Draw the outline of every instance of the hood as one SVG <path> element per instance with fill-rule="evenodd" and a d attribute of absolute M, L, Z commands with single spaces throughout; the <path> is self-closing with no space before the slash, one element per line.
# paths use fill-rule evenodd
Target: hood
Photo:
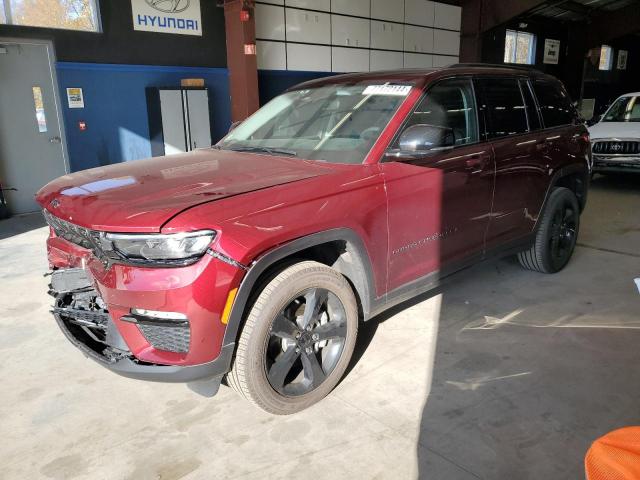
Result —
<path fill-rule="evenodd" d="M 640 139 L 640 122 L 600 122 L 589 127 L 589 133 L 592 140 L 607 138 L 630 139 Z"/>
<path fill-rule="evenodd" d="M 193 206 L 241 194 L 301 180 L 333 172 L 328 166 L 298 159 L 208 149 L 184 154 L 141 160 L 83 171 L 58 178 L 41 189 L 37 195 L 38 202 L 56 216 L 82 226 L 97 230 L 117 232 L 156 232 L 173 216 Z"/>

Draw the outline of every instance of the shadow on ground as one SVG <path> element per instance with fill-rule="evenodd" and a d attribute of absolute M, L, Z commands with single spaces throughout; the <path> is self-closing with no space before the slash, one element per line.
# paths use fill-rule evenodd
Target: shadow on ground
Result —
<path fill-rule="evenodd" d="M 38 213 L 19 215 L 14 216 L 8 219 L 0 220 L 0 240 L 4 239 L 28 232 L 45 226 L 46 223 L 42 214 L 38 212 Z"/>

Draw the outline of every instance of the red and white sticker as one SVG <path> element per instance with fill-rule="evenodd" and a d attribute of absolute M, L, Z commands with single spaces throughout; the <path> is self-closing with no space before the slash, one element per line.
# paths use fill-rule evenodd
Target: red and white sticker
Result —
<path fill-rule="evenodd" d="M 402 96 L 407 96 L 411 90 L 412 87 L 409 85 L 370 85 L 365 88 L 362 94 L 365 95 L 379 95 Z"/>

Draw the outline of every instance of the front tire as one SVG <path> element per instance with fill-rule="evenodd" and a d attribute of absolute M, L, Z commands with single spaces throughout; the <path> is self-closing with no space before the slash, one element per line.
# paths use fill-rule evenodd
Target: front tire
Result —
<path fill-rule="evenodd" d="M 544 273 L 555 273 L 563 269 L 569 261 L 575 248 L 579 229 L 580 217 L 580 210 L 577 198 L 571 190 L 563 187 L 556 187 L 552 191 L 545 207 L 535 239 L 534 243 L 529 249 L 518 254 L 519 263 L 527 269 Z"/>
<path fill-rule="evenodd" d="M 358 326 L 358 309 L 356 299 L 350 284 L 340 273 L 320 263 L 305 261 L 287 267 L 268 283 L 259 294 L 248 315 L 241 333 L 232 369 L 227 378 L 229 385 L 248 400 L 269 413 L 285 415 L 300 411 L 323 399 L 338 384 L 350 361 L 355 344 Z"/>

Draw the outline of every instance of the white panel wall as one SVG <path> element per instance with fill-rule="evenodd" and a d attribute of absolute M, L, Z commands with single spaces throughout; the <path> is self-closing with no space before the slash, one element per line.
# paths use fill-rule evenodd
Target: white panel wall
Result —
<path fill-rule="evenodd" d="M 384 22 L 372 20 L 371 23 L 371 48 L 389 50 L 403 50 L 403 35 L 404 25 L 390 22 Z"/>
<path fill-rule="evenodd" d="M 431 68 L 433 65 L 433 56 L 431 55 L 410 53 L 404 53 L 404 68 Z"/>
<path fill-rule="evenodd" d="M 286 0 L 286 6 L 307 9 L 327 11 L 330 11 L 330 0 Z"/>
<path fill-rule="evenodd" d="M 371 0 L 371 18 L 384 20 L 388 20 L 401 23 L 404 22 L 404 0 Z"/>
<path fill-rule="evenodd" d="M 332 72 L 364 72 L 369 71 L 369 50 L 361 49 L 334 47 L 332 50 Z"/>
<path fill-rule="evenodd" d="M 424 68 L 439 67 L 457 62 L 460 45 L 461 8 L 428 0 L 257 0 L 256 7 L 257 58 L 259 69 L 324 71 L 328 72 L 359 71 L 410 68 Z"/>
<path fill-rule="evenodd" d="M 256 4 L 255 8 L 256 22 L 256 37 L 261 39 L 280 40 L 285 40 L 285 27 L 284 8 L 272 5 Z"/>
<path fill-rule="evenodd" d="M 441 30 L 435 29 L 434 32 L 434 53 L 450 55 L 459 55 L 460 43 L 460 33 L 456 31 Z"/>
<path fill-rule="evenodd" d="M 283 42 L 261 41 L 256 41 L 257 57 L 257 63 L 258 69 L 279 70 L 287 70 L 286 53 L 286 44 Z"/>
<path fill-rule="evenodd" d="M 434 26 L 434 2 L 425 0 L 405 0 L 405 23 L 426 26 Z"/>
<path fill-rule="evenodd" d="M 314 71 L 318 71 L 331 72 L 331 47 L 326 46 L 305 45 L 289 43 L 287 46 L 287 66 L 289 70 Z"/>
<path fill-rule="evenodd" d="M 429 28 L 412 26 L 413 25 L 404 25 L 404 51 L 407 52 L 432 53 L 433 49 L 433 40 L 434 38 L 433 29 Z"/>
<path fill-rule="evenodd" d="M 383 70 L 397 70 L 403 68 L 404 60 L 402 52 L 371 50 L 370 53 L 370 71 Z"/>
<path fill-rule="evenodd" d="M 439 3 L 435 3 L 434 8 L 435 12 L 434 21 L 434 26 L 436 27 L 453 30 L 460 30 L 461 18 L 461 7 Z"/>
<path fill-rule="evenodd" d="M 330 14 L 296 9 L 286 8 L 286 29 L 287 41 L 308 43 L 313 44 L 330 44 L 331 39 Z"/>
<path fill-rule="evenodd" d="M 433 67 L 436 68 L 442 67 L 458 63 L 460 58 L 457 56 L 453 56 L 433 55 Z"/>
<path fill-rule="evenodd" d="M 370 20 L 350 17 L 339 15 L 331 15 L 332 44 L 337 45 L 356 47 L 367 48 L 370 46 Z"/>
<path fill-rule="evenodd" d="M 357 16 L 366 18 L 370 18 L 370 0 L 331 0 L 331 11 L 334 13 Z"/>

